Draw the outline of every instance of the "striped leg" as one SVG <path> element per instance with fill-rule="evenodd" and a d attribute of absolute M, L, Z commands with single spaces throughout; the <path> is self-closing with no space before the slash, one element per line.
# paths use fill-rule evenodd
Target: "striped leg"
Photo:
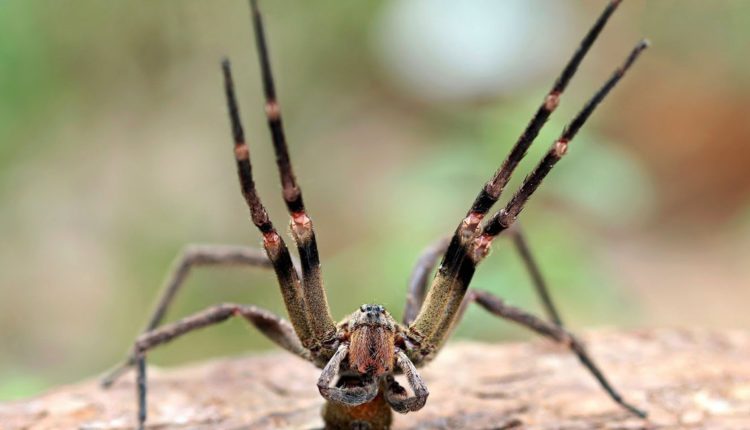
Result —
<path fill-rule="evenodd" d="M 169 275 L 161 290 L 162 292 L 149 320 L 142 333 L 151 331 L 161 324 L 169 308 L 188 277 L 193 267 L 204 266 L 245 266 L 267 268 L 272 268 L 271 262 L 263 250 L 241 246 L 225 245 L 189 245 L 183 249 L 175 260 Z M 118 379 L 127 369 L 135 364 L 135 356 L 131 353 L 122 363 L 117 365 L 102 378 L 101 383 L 103 387 L 108 387 Z"/>
<path fill-rule="evenodd" d="M 302 345 L 294 330 L 288 322 L 268 311 L 254 306 L 250 306 L 234 304 L 222 304 L 197 313 L 176 322 L 145 333 L 138 338 L 134 347 L 137 367 L 138 424 L 138 429 L 143 430 L 147 416 L 147 405 L 146 401 L 147 389 L 146 368 L 145 361 L 147 352 L 154 348 L 195 330 L 220 323 L 234 316 L 241 316 L 253 325 L 271 340 L 280 346 L 306 360 L 310 360 L 310 353 Z"/>
<path fill-rule="evenodd" d="M 561 95 L 574 75 L 579 65 L 621 0 L 611 0 L 597 20 L 582 40 L 580 45 L 568 62 L 506 159 L 477 196 L 465 219 L 459 224 L 443 257 L 440 269 L 436 275 L 419 314 L 410 327 L 412 336 L 423 343 L 423 348 L 427 354 L 446 333 L 459 307 L 475 269 L 476 263 L 469 255 L 478 228 L 484 217 L 499 198 L 511 175 L 548 118 L 557 106 Z"/>
<path fill-rule="evenodd" d="M 610 78 L 588 102 L 578 114 L 565 128 L 557 140 L 553 144 L 537 166 L 523 182 L 520 188 L 504 208 L 496 213 L 485 225 L 476 241 L 479 251 L 486 250 L 491 240 L 512 225 L 531 196 L 554 166 L 566 153 L 569 144 L 596 108 L 612 89 L 616 85 L 639 56 L 648 46 L 648 41 L 642 40 L 634 48 L 621 66 L 616 69 Z"/>
<path fill-rule="evenodd" d="M 269 218 L 266 210 L 257 194 L 252 174 L 249 148 L 245 141 L 244 132 L 239 115 L 229 61 L 225 60 L 222 64 L 228 108 L 234 143 L 234 151 L 242 194 L 250 211 L 250 217 L 263 236 L 263 245 L 276 274 L 287 311 L 295 331 L 304 346 L 309 349 L 319 344 L 312 332 L 308 317 L 308 309 L 305 303 L 299 278 L 294 268 L 290 254 L 283 239 L 278 233 Z"/>
<path fill-rule="evenodd" d="M 477 234 L 476 227 L 482 217 L 472 212 L 462 224 L 450 244 L 421 311 L 411 328 L 415 337 L 420 340 L 425 354 L 429 354 L 445 340 L 463 300 L 464 295 L 477 265 L 487 254 L 493 239 L 499 234 L 511 226 L 533 193 L 538 187 L 543 179 L 566 152 L 569 143 L 597 106 L 617 83 L 647 45 L 646 41 L 641 41 L 635 47 L 626 60 L 569 124 L 538 165 L 524 181 L 519 190 L 511 199 L 504 209 L 494 215 Z"/>
<path fill-rule="evenodd" d="M 335 332 L 335 325 L 329 308 L 321 275 L 319 254 L 312 222 L 306 211 L 303 201 L 301 189 L 297 183 L 292 166 L 287 145 L 272 73 L 262 18 L 258 6 L 257 0 L 251 0 L 253 24 L 262 77 L 265 100 L 265 110 L 273 144 L 282 187 L 282 194 L 291 218 L 290 227 L 300 255 L 302 273 L 303 297 L 308 308 L 310 329 L 317 342 L 322 343 L 328 342 Z"/>
<path fill-rule="evenodd" d="M 450 237 L 443 237 L 432 244 L 424 250 L 418 259 L 409 279 L 407 297 L 403 320 L 404 325 L 410 325 L 415 319 L 424 300 L 428 282 L 428 277 L 436 267 L 439 258 L 446 250 L 450 241 Z M 553 302 L 546 282 L 536 261 L 530 249 L 524 233 L 519 223 L 516 223 L 510 231 L 514 247 L 519 254 L 527 271 L 531 278 L 536 293 L 547 315 L 548 319 L 559 326 L 563 326 L 559 312 Z"/>

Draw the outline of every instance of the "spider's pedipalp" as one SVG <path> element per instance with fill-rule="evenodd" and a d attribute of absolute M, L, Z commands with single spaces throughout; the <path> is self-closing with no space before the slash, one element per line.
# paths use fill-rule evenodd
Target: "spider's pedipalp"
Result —
<path fill-rule="evenodd" d="M 414 393 L 414 396 L 408 396 L 404 389 L 393 378 L 387 379 L 388 385 L 385 394 L 386 402 L 397 412 L 402 413 L 406 413 L 420 410 L 425 404 L 429 395 L 429 391 L 419 375 L 414 365 L 404 352 L 399 350 L 396 355 L 396 361 L 397 365 L 404 373 L 410 386 Z"/>
<path fill-rule="evenodd" d="M 342 343 L 324 368 L 320 376 L 317 384 L 320 394 L 326 399 L 333 402 L 350 406 L 357 406 L 371 401 L 377 396 L 379 389 L 379 380 L 368 375 L 364 375 L 356 380 L 361 384 L 353 386 L 339 387 L 332 387 L 331 384 L 339 374 L 342 363 L 349 353 L 349 346 Z"/>

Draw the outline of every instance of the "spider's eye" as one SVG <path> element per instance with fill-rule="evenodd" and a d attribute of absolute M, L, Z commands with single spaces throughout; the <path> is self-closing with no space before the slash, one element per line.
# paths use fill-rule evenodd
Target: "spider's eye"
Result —
<path fill-rule="evenodd" d="M 382 313 L 384 311 L 384 307 L 381 305 L 378 306 L 378 311 Z"/>
<path fill-rule="evenodd" d="M 365 306 L 364 304 L 360 306 L 360 310 L 361 312 L 365 312 L 366 310 L 366 304 Z"/>

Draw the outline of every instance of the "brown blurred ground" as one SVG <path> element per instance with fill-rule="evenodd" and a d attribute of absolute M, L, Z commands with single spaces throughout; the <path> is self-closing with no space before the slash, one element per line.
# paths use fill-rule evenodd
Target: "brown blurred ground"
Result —
<path fill-rule="evenodd" d="M 594 333 L 586 339 L 593 353 L 626 398 L 649 411 L 648 422 L 623 411 L 604 393 L 571 353 L 544 342 L 497 345 L 461 342 L 448 346 L 435 361 L 421 371 L 431 394 L 423 410 L 405 415 L 394 414 L 394 429 L 525 429 L 532 430 L 555 429 L 746 429 L 750 423 L 750 368 L 744 365 L 750 353 L 750 339 L 745 333 L 674 330 L 659 330 L 628 333 Z M 316 429 L 322 426 L 320 411 L 323 401 L 314 386 L 320 371 L 290 354 L 278 354 L 217 360 L 163 372 L 156 368 L 151 372 L 149 425 L 161 429 L 229 430 L 242 428 L 265 429 Z M 135 418 L 134 383 L 127 377 L 105 393 L 93 382 L 64 387 L 30 401 L 22 401 L 0 406 L 0 425 L 4 430 L 78 428 L 92 430 L 132 429 Z"/>

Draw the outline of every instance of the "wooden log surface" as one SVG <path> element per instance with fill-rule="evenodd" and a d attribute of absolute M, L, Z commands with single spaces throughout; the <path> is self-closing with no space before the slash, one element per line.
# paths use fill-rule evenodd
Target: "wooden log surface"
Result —
<path fill-rule="evenodd" d="M 395 416 L 394 429 L 693 429 L 750 429 L 750 333 L 667 329 L 629 332 L 596 332 L 583 336 L 595 358 L 628 399 L 647 409 L 651 417 L 646 421 L 630 416 L 615 405 L 567 350 L 543 341 L 508 344 L 487 344 L 472 342 L 453 342 L 421 372 L 431 392 L 427 405 L 419 412 Z M 150 368 L 149 429 L 171 430 L 308 429 L 321 428 L 320 409 L 323 402 L 315 385 L 320 370 L 297 358 L 281 351 L 261 355 L 218 359 L 175 369 Z M 101 390 L 95 380 L 58 388 L 33 399 L 0 404 L 0 429 L 50 430 L 55 429 L 110 430 L 133 428 L 135 416 L 135 393 L 133 373 L 127 374 L 109 390 Z"/>

